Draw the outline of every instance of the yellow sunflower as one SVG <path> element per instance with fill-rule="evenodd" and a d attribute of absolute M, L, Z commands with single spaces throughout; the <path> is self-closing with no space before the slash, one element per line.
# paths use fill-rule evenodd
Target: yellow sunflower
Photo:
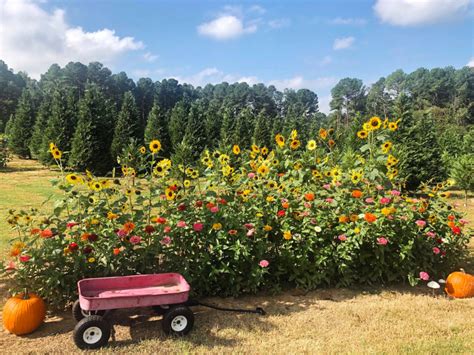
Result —
<path fill-rule="evenodd" d="M 301 142 L 299 140 L 295 139 L 293 139 L 290 144 L 290 148 L 293 150 L 295 150 L 299 148 L 301 144 Z"/>
<path fill-rule="evenodd" d="M 149 148 L 152 153 L 157 153 L 160 149 L 161 151 L 161 144 L 159 140 L 152 140 L 149 145 Z"/>
<path fill-rule="evenodd" d="M 176 195 L 174 191 L 169 188 L 168 187 L 165 191 L 166 199 L 169 200 L 174 200 L 174 199 Z"/>
<path fill-rule="evenodd" d="M 252 144 L 251 148 L 252 152 L 256 154 L 260 153 L 260 149 L 257 145 L 253 144 Z"/>
<path fill-rule="evenodd" d="M 351 181 L 355 184 L 357 184 L 362 179 L 363 173 L 359 170 L 353 170 L 351 173 Z"/>
<path fill-rule="evenodd" d="M 271 180 L 268 181 L 266 186 L 270 189 L 274 189 L 278 187 L 278 185 L 275 181 Z"/>
<path fill-rule="evenodd" d="M 89 188 L 94 191 L 99 191 L 103 188 L 102 187 L 101 183 L 97 181 L 94 181 L 89 183 Z"/>
<path fill-rule="evenodd" d="M 268 174 L 269 172 L 269 168 L 264 164 L 262 164 L 257 170 L 257 171 L 260 175 L 264 175 L 263 176 Z"/>
<path fill-rule="evenodd" d="M 292 130 L 290 136 L 290 137 L 292 140 L 296 140 L 298 135 L 298 134 L 297 130 Z"/>
<path fill-rule="evenodd" d="M 334 181 L 338 181 L 341 177 L 342 173 L 340 168 L 336 167 L 331 170 L 331 176 L 332 176 Z"/>
<path fill-rule="evenodd" d="M 81 177 L 75 174 L 68 174 L 66 177 L 66 181 L 70 184 L 74 185 L 79 184 L 81 184 L 83 181 Z"/>
<path fill-rule="evenodd" d="M 317 145 L 315 140 L 309 140 L 307 144 L 307 149 L 311 151 L 315 149 L 316 149 Z"/>
<path fill-rule="evenodd" d="M 400 120 L 396 120 L 398 121 L 393 121 L 388 123 L 388 129 L 391 131 L 396 131 L 398 128 L 398 124 Z"/>
<path fill-rule="evenodd" d="M 369 125 L 371 128 L 371 130 L 376 130 L 380 128 L 382 123 L 381 119 L 379 117 L 375 116 L 369 120 Z"/>
<path fill-rule="evenodd" d="M 296 162 L 293 167 L 294 170 L 300 170 L 302 169 L 302 165 L 301 162 Z"/>
<path fill-rule="evenodd" d="M 59 149 L 55 149 L 51 151 L 51 153 L 54 159 L 58 160 L 61 159 L 62 155 L 62 153 Z"/>
<path fill-rule="evenodd" d="M 261 150 L 261 154 L 264 156 L 265 156 L 267 155 L 269 151 L 267 147 L 263 147 Z"/>
<path fill-rule="evenodd" d="M 312 170 L 312 175 L 314 178 L 319 180 L 320 178 L 321 180 L 323 176 L 322 175 L 318 170 Z"/>
<path fill-rule="evenodd" d="M 320 128 L 319 133 L 319 137 L 324 140 L 327 138 L 328 133 L 324 128 Z"/>
<path fill-rule="evenodd" d="M 145 154 L 146 152 L 146 148 L 143 146 L 142 145 L 139 149 L 139 151 L 141 154 Z"/>
<path fill-rule="evenodd" d="M 368 132 L 365 130 L 361 130 L 357 132 L 357 136 L 361 139 L 366 139 L 368 136 Z"/>
<path fill-rule="evenodd" d="M 241 151 L 239 146 L 238 145 L 234 145 L 232 149 L 233 153 L 236 155 L 240 154 Z"/>
<path fill-rule="evenodd" d="M 191 185 L 191 181 L 186 179 L 183 183 L 184 187 L 189 188 Z"/>
<path fill-rule="evenodd" d="M 381 146 L 382 152 L 385 154 L 387 154 L 390 150 L 392 146 L 392 142 L 388 141 L 384 143 Z"/>
<path fill-rule="evenodd" d="M 285 139 L 281 134 L 277 134 L 275 137 L 275 140 L 278 146 L 281 148 L 285 145 Z"/>

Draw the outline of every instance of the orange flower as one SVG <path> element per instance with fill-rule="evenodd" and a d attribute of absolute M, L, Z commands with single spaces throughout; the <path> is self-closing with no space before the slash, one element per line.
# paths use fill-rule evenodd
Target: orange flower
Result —
<path fill-rule="evenodd" d="M 450 228 L 453 228 L 455 225 L 456 224 L 452 221 L 450 221 L 447 223 Z"/>
<path fill-rule="evenodd" d="M 53 236 L 53 232 L 49 229 L 46 229 L 40 232 L 41 237 L 45 238 L 49 238 Z"/>
<path fill-rule="evenodd" d="M 21 252 L 21 249 L 17 248 L 12 248 L 10 254 L 10 256 L 14 257 L 18 256 Z"/>
<path fill-rule="evenodd" d="M 135 224 L 134 223 L 129 221 L 124 224 L 123 229 L 124 230 L 128 233 L 132 231 L 135 228 Z"/>
<path fill-rule="evenodd" d="M 36 228 L 32 229 L 30 233 L 31 233 L 31 235 L 39 234 L 41 231 L 39 228 Z"/>
<path fill-rule="evenodd" d="M 283 202 L 282 205 L 283 208 L 287 209 L 289 207 L 289 203 L 287 202 Z"/>
<path fill-rule="evenodd" d="M 350 221 L 353 222 L 357 221 L 358 217 L 358 215 L 353 214 L 351 215 L 350 216 Z"/>
<path fill-rule="evenodd" d="M 89 233 L 85 233 L 81 235 L 81 240 L 83 241 L 87 241 L 89 238 Z"/>
<path fill-rule="evenodd" d="M 313 193 L 306 193 L 305 195 L 305 199 L 308 201 L 313 201 L 315 197 Z"/>
<path fill-rule="evenodd" d="M 353 190 L 352 193 L 352 197 L 357 198 L 361 198 L 363 194 L 362 191 L 358 190 Z"/>
<path fill-rule="evenodd" d="M 374 214 L 370 213 L 365 213 L 364 217 L 367 222 L 372 223 L 376 221 L 377 219 L 377 218 Z"/>
<path fill-rule="evenodd" d="M 113 249 L 113 253 L 116 257 L 116 255 L 120 254 L 120 249 L 119 248 L 115 248 Z"/>
<path fill-rule="evenodd" d="M 345 223 L 349 222 L 349 217 L 344 215 L 340 215 L 342 216 L 339 216 L 339 223 Z"/>

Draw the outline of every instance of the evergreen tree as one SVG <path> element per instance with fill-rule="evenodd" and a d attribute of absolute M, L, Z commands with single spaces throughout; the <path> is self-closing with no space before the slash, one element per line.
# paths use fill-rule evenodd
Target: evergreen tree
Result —
<path fill-rule="evenodd" d="M 270 130 L 267 124 L 267 118 L 263 110 L 257 116 L 256 124 L 254 128 L 253 139 L 255 143 L 256 144 L 261 147 L 266 146 L 268 147 L 270 143 Z"/>
<path fill-rule="evenodd" d="M 123 95 L 123 100 L 121 110 L 119 114 L 117 124 L 116 124 L 113 138 L 111 146 L 111 154 L 114 159 L 120 155 L 122 151 L 129 143 L 132 138 L 138 138 L 140 129 L 139 124 L 139 117 L 133 94 L 129 91 Z"/>
<path fill-rule="evenodd" d="M 220 145 L 227 145 L 231 144 L 232 140 L 232 134 L 234 130 L 235 125 L 235 121 L 233 116 L 231 112 L 231 108 L 224 108 L 222 112 L 222 118 L 223 116 L 220 132 Z"/>
<path fill-rule="evenodd" d="M 113 163 L 110 152 L 110 132 L 113 128 L 113 118 L 115 113 L 113 108 L 113 104 L 105 99 L 104 95 L 96 84 L 89 84 L 86 88 L 84 97 L 80 101 L 78 123 L 74 134 L 69 162 L 71 166 L 79 170 L 90 169 L 93 173 L 104 174 L 109 171 Z"/>
<path fill-rule="evenodd" d="M 193 157 L 196 159 L 198 158 L 203 150 L 206 146 L 206 141 L 207 141 L 203 111 L 205 111 L 205 106 L 203 102 L 199 101 L 191 105 L 188 115 L 187 124 L 185 132 L 184 140 L 189 144 L 193 153 Z"/>
<path fill-rule="evenodd" d="M 171 148 L 171 144 L 169 135 L 168 128 L 167 118 L 165 114 L 161 109 L 156 101 L 155 102 L 149 114 L 145 131 L 145 143 L 147 144 L 154 139 L 160 140 L 162 147 L 162 151 L 159 153 L 169 158 Z"/>
<path fill-rule="evenodd" d="M 31 158 L 31 153 L 29 147 L 32 135 L 32 128 L 34 125 L 34 111 L 31 94 L 29 90 L 25 89 L 20 97 L 15 115 L 9 134 L 10 134 L 9 141 L 9 146 L 12 152 L 23 158 Z"/>
<path fill-rule="evenodd" d="M 173 150 L 183 139 L 185 131 L 185 128 L 187 124 L 187 109 L 186 105 L 183 101 L 179 101 L 171 111 L 169 123 L 169 134 L 171 142 L 171 146 Z"/>
<path fill-rule="evenodd" d="M 34 126 L 31 140 L 30 145 L 30 150 L 33 157 L 39 159 L 41 152 L 43 148 L 43 139 L 45 132 L 45 128 L 47 125 L 50 118 L 51 112 L 51 102 L 49 97 L 45 97 L 39 107 Z"/>
<path fill-rule="evenodd" d="M 76 108 L 74 95 L 73 91 L 69 89 L 65 91 L 56 90 L 53 94 L 50 117 L 47 123 L 47 125 L 43 126 L 43 134 L 41 148 L 39 154 L 39 158 L 42 163 L 47 164 L 52 163 L 52 158 L 49 152 L 49 145 L 52 141 L 62 152 L 69 152 L 71 148 L 72 140 L 77 119 L 76 114 Z"/>

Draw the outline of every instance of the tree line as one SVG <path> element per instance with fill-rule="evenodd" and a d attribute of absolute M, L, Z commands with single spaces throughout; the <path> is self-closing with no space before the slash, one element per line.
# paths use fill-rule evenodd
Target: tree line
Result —
<path fill-rule="evenodd" d="M 138 144 L 145 144 L 155 138 L 162 142 L 164 157 L 176 154 L 185 144 L 195 159 L 203 149 L 211 149 L 230 144 L 249 146 L 253 141 L 272 148 L 274 135 L 280 132 L 287 134 L 295 127 L 301 134 L 303 142 L 316 134 L 321 126 L 333 126 L 339 134 L 340 143 L 348 154 L 359 144 L 351 133 L 362 117 L 375 115 L 402 119 L 404 123 L 398 137 L 405 151 L 400 151 L 409 172 L 417 184 L 435 175 L 441 178 L 447 174 L 449 158 L 465 154 L 472 154 L 472 126 L 474 122 L 474 68 L 465 67 L 457 70 L 452 67 L 428 69 L 421 68 L 409 74 L 398 70 L 368 86 L 357 78 L 343 78 L 332 90 L 331 111 L 329 115 L 319 112 L 318 96 L 308 89 L 278 91 L 274 86 L 261 84 L 250 86 L 246 83 L 224 83 L 197 87 L 171 79 L 154 81 L 149 78 L 140 78 L 136 83 L 123 72 L 114 74 L 100 63 L 94 62 L 87 65 L 71 62 L 62 68 L 55 63 L 36 81 L 21 72 L 15 73 L 4 62 L 0 60 L 0 132 L 6 133 L 11 151 L 21 157 L 38 159 L 45 164 L 50 164 L 49 143 L 53 142 L 65 152 L 64 163 L 73 169 L 88 169 L 104 175 L 116 165 L 115 157 L 125 149 L 132 139 Z M 429 150 L 420 157 L 419 147 Z M 423 164 L 425 176 L 418 171 Z"/>

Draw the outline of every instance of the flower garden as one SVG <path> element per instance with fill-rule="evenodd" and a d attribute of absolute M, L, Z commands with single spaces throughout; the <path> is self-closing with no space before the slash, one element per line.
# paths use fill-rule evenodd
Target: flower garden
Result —
<path fill-rule="evenodd" d="M 275 150 L 253 144 L 249 150 L 236 145 L 204 152 L 197 164 L 191 165 L 177 159 L 168 159 L 160 156 L 161 142 L 154 140 L 146 147 L 137 147 L 120 159 L 121 169 L 110 178 L 98 178 L 88 172 L 80 174 L 63 171 L 61 147 L 51 144 L 50 150 L 61 171 L 61 176 L 53 182 L 64 194 L 64 198 L 55 201 L 51 215 L 45 216 L 35 210 L 10 212 L 9 222 L 19 235 L 13 240 L 6 272 L 11 278 L 14 291 L 32 289 L 52 305 L 61 306 L 76 298 L 76 282 L 85 277 L 167 272 L 179 272 L 188 280 L 198 295 L 237 295 L 265 289 L 278 290 L 289 287 L 312 289 L 323 285 L 346 286 L 357 284 L 381 284 L 406 281 L 413 285 L 422 280 L 445 277 L 463 256 L 470 236 L 463 230 L 466 221 L 447 203 L 445 190 L 450 181 L 431 187 L 426 186 L 417 194 L 406 194 L 397 176 L 397 147 L 392 144 L 391 136 L 398 128 L 398 122 L 372 117 L 356 132 L 362 148 L 350 159 L 344 159 L 338 144 L 337 130 L 321 128 L 319 136 L 302 143 L 295 129 L 288 137 L 275 135 Z"/>

